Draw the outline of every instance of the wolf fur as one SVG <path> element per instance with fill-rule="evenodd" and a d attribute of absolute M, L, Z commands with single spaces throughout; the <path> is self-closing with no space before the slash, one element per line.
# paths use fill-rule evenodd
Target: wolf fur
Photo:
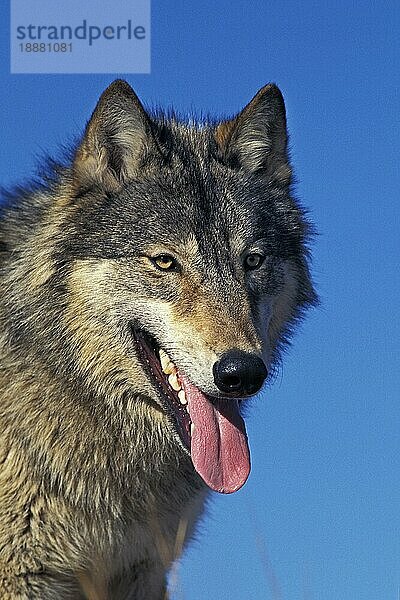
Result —
<path fill-rule="evenodd" d="M 208 491 L 176 429 L 158 387 L 144 365 L 131 329 L 134 322 L 146 329 L 198 389 L 214 398 L 222 395 L 213 378 L 213 366 L 223 354 L 234 349 L 261 357 L 271 373 L 295 324 L 316 297 L 309 277 L 307 244 L 311 230 L 304 213 L 291 194 L 291 171 L 288 159 L 285 109 L 281 93 L 273 83 L 261 89 L 240 114 L 229 120 L 187 124 L 173 114 L 147 113 L 126 81 L 116 81 L 103 93 L 69 165 L 54 165 L 41 182 L 9 194 L 0 224 L 0 599 L 121 599 L 154 600 L 166 597 L 166 573 L 190 537 Z M 170 255 L 179 258 L 180 270 L 156 268 L 154 256 L 168 262 Z M 261 266 L 245 272 L 243 260 L 249 254 L 263 257 Z"/>

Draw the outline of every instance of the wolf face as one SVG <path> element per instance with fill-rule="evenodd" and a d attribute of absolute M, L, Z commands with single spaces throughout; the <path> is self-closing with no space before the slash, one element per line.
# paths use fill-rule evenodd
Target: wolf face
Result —
<path fill-rule="evenodd" d="M 262 89 L 237 117 L 227 122 L 187 126 L 174 117 L 148 115 L 127 83 L 118 80 L 103 93 L 74 158 L 70 184 L 70 198 L 65 225 L 69 232 L 68 241 L 60 245 L 58 259 L 69 265 L 67 283 L 70 310 L 65 323 L 73 335 L 80 368 L 91 373 L 97 381 L 118 364 L 119 377 L 133 382 L 146 398 L 151 398 L 166 417 L 167 428 L 185 452 L 190 452 L 195 469 L 212 489 L 229 493 L 242 486 L 249 473 L 249 456 L 244 424 L 239 412 L 239 403 L 260 390 L 292 325 L 315 298 L 308 272 L 306 243 L 308 230 L 304 216 L 290 195 L 291 170 L 288 163 L 286 125 L 283 97 L 273 84 Z M 86 317 L 77 323 L 76 314 Z"/>

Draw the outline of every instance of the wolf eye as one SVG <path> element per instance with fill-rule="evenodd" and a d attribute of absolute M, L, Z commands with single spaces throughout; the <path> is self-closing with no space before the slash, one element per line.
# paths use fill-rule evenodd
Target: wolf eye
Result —
<path fill-rule="evenodd" d="M 168 254 L 161 254 L 151 258 L 151 262 L 160 270 L 167 271 L 174 271 L 178 269 L 178 263 L 175 258 Z"/>
<path fill-rule="evenodd" d="M 254 270 L 260 267 L 263 262 L 265 257 L 261 254 L 257 253 L 250 253 L 245 257 L 244 262 L 244 266 L 245 270 Z"/>

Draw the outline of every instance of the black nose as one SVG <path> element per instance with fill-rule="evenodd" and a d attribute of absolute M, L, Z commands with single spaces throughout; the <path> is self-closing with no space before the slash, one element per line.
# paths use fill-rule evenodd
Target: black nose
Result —
<path fill-rule="evenodd" d="M 259 357 L 253 354 L 235 350 L 226 353 L 214 364 L 213 369 L 214 381 L 220 391 L 236 397 L 243 397 L 257 393 L 260 389 L 268 373 L 264 363 Z"/>

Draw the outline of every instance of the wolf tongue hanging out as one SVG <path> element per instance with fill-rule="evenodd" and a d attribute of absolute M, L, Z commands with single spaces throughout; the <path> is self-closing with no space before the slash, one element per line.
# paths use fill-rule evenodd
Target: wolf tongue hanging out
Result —
<path fill-rule="evenodd" d="M 160 600 L 166 597 L 166 572 L 177 555 L 177 541 L 190 538 L 208 488 L 227 494 L 243 486 L 250 472 L 249 446 L 240 409 L 248 397 L 258 393 L 298 319 L 315 298 L 308 270 L 308 225 L 302 210 L 291 195 L 291 173 L 288 161 L 285 109 L 282 96 L 275 84 L 266 85 L 236 117 L 224 121 L 188 122 L 160 113 L 148 113 L 126 81 L 115 81 L 102 95 L 69 164 L 56 166 L 41 182 L 9 196 L 0 227 L 0 599 L 75 600 L 86 598 Z"/>
<path fill-rule="evenodd" d="M 226 493 L 230 493 L 239 489 L 246 481 L 250 471 L 250 458 L 244 421 L 239 413 L 238 400 L 214 400 L 215 404 L 185 378 L 181 377 L 188 402 L 188 411 L 192 420 L 191 443 L 191 457 L 195 468 L 209 487 L 215 491 Z"/>

